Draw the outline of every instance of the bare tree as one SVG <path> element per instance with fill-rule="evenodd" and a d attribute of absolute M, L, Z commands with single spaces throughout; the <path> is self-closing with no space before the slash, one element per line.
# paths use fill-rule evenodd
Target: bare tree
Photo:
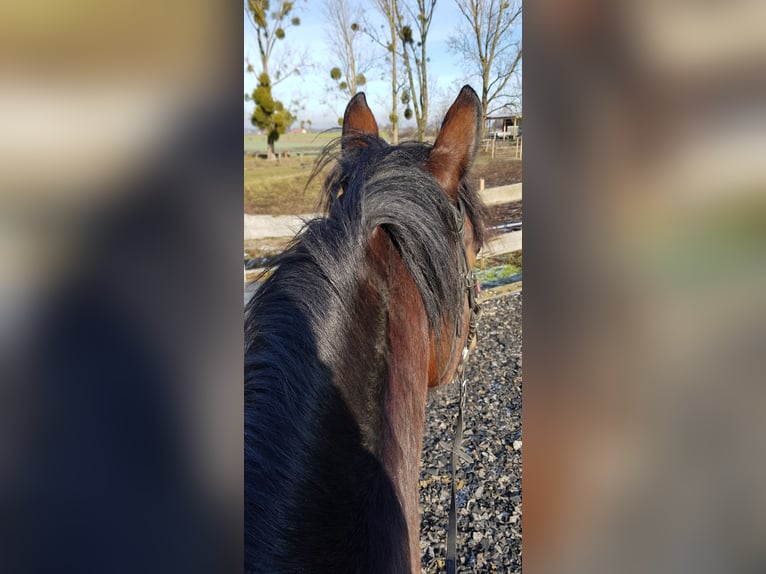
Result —
<path fill-rule="evenodd" d="M 392 142 L 394 145 L 398 144 L 399 129 L 398 126 L 398 94 L 400 86 L 397 74 L 397 67 L 398 53 L 397 49 L 398 41 L 398 5 L 397 0 L 374 0 L 376 6 L 386 21 L 390 40 L 385 43 L 385 47 L 389 54 L 391 67 L 391 92 L 392 96 L 391 113 L 389 117 L 392 125 Z M 374 36 L 372 36 L 375 41 L 380 41 Z"/>
<path fill-rule="evenodd" d="M 417 139 L 422 142 L 425 138 L 429 107 L 429 84 L 427 72 L 429 60 L 427 56 L 427 37 L 437 0 L 399 0 L 401 9 L 397 11 L 397 20 L 398 34 L 402 42 L 402 56 L 409 86 L 409 92 L 402 100 L 405 105 L 412 103 L 417 127 Z M 409 119 L 412 113 L 409 107 L 405 110 L 405 118 Z"/>
<path fill-rule="evenodd" d="M 364 16 L 361 5 L 353 0 L 323 0 L 323 12 L 327 27 L 326 41 L 334 58 L 333 66 L 329 71 L 333 85 L 343 96 L 343 105 L 367 83 L 367 75 L 375 63 L 376 50 L 370 50 L 369 38 L 363 38 L 364 30 Z M 336 112 L 337 96 L 338 92 L 331 90 L 323 102 Z M 342 122 L 342 117 L 338 118 L 339 126 Z"/>
<path fill-rule="evenodd" d="M 326 21 L 329 25 L 327 39 L 331 52 L 335 57 L 336 66 L 330 70 L 331 78 L 337 83 L 338 87 L 345 95 L 352 97 L 360 87 L 366 84 L 366 73 L 372 68 L 372 58 L 361 50 L 360 42 L 362 31 L 362 20 L 363 16 L 361 6 L 349 0 L 323 0 L 323 10 Z"/>
<path fill-rule="evenodd" d="M 482 129 L 486 129 L 486 117 L 492 110 L 493 103 L 507 95 L 506 90 L 509 81 L 515 74 L 521 64 L 522 50 L 519 42 L 514 40 L 512 32 L 521 19 L 522 9 L 520 0 L 454 0 L 465 21 L 459 30 L 459 34 L 449 39 L 449 46 L 456 53 L 462 56 L 471 67 L 471 72 L 481 77 Z"/>

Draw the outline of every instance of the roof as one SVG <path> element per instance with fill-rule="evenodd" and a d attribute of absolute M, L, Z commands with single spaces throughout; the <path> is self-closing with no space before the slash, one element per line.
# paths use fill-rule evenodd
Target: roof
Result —
<path fill-rule="evenodd" d="M 518 113 L 507 107 L 504 107 L 497 110 L 485 119 L 490 120 L 502 119 L 513 118 L 518 118 L 522 117 L 522 114 Z"/>

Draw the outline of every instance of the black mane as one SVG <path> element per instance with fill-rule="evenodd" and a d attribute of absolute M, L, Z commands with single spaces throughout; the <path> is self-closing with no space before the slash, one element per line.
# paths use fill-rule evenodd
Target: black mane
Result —
<path fill-rule="evenodd" d="M 247 571 L 271 572 L 288 571 L 308 563 L 320 570 L 325 559 L 328 571 L 342 563 L 353 571 L 397 572 L 397 564 L 409 564 L 407 555 L 375 557 L 375 548 L 347 548 L 340 542 L 358 538 L 361 531 L 380 542 L 379 551 L 385 554 L 392 546 L 406 548 L 406 526 L 392 487 L 374 456 L 361 445 L 367 421 L 360 421 L 346 398 L 358 391 L 342 388 L 347 380 L 340 374 L 348 362 L 348 342 L 366 326 L 355 324 L 353 305 L 359 281 L 364 272 L 367 241 L 374 229 L 382 228 L 400 254 L 419 291 L 431 328 L 439 334 L 438 326 L 454 322 L 463 305 L 465 291 L 458 270 L 456 242 L 461 241 L 455 210 L 435 180 L 423 169 L 432 147 L 415 142 L 392 147 L 377 137 L 359 135 L 328 147 L 320 158 L 314 173 L 335 162 L 323 188 L 326 217 L 310 220 L 285 253 L 279 257 L 245 309 L 245 546 Z M 473 225 L 477 249 L 483 240 L 483 208 L 474 189 L 461 180 L 458 194 Z M 347 477 L 362 474 L 376 485 L 374 501 Z M 384 515 L 380 525 L 355 516 L 361 506 Z M 335 501 L 331 507 L 313 494 L 329 482 L 336 493 L 324 492 L 324 499 Z M 295 549 L 297 539 L 307 548 L 305 556 Z M 325 524 L 321 532 L 310 530 L 310 525 Z M 353 531 L 343 532 L 344 526 L 353 523 Z"/>

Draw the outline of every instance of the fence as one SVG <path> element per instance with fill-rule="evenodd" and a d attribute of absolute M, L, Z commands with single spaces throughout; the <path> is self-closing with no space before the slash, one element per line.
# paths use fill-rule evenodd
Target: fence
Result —
<path fill-rule="evenodd" d="M 503 158 L 521 160 L 523 152 L 523 138 L 519 137 L 512 139 L 508 139 L 498 138 L 495 134 L 493 137 L 483 140 L 484 150 L 486 153 L 490 153 L 492 159 L 496 158 Z"/>

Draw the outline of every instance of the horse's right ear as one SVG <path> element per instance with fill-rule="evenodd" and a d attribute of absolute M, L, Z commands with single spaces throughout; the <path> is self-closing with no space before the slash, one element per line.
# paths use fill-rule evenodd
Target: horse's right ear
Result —
<path fill-rule="evenodd" d="M 342 133 L 342 146 L 345 150 L 354 140 L 354 136 L 370 135 L 378 137 L 378 127 L 374 117 L 366 102 L 366 98 L 364 92 L 358 92 L 350 101 L 345 111 L 343 120 Z"/>
<path fill-rule="evenodd" d="M 454 203 L 456 203 L 458 182 L 467 173 L 476 155 L 480 140 L 482 109 L 480 100 L 472 88 L 466 84 L 462 89 L 456 100 L 448 110 L 427 162 L 427 170 L 431 173 Z"/>

